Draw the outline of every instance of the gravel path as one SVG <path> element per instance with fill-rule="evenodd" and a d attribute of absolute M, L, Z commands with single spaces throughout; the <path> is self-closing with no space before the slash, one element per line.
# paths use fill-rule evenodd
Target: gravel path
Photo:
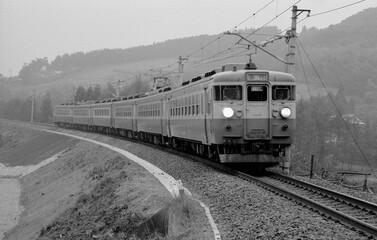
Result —
<path fill-rule="evenodd" d="M 252 184 L 215 170 L 202 164 L 186 159 L 156 150 L 155 149 L 131 142 L 114 139 L 104 136 L 85 133 L 80 133 L 80 135 L 104 142 L 126 150 L 152 163 L 177 179 L 181 179 L 185 187 L 189 189 L 194 195 L 198 199 L 204 202 L 210 209 L 216 223 L 220 231 L 222 239 L 369 239 L 357 233 L 314 212 Z"/>

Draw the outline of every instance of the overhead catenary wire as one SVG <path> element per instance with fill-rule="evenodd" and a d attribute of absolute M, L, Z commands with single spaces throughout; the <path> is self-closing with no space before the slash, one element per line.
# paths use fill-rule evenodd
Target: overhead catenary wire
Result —
<path fill-rule="evenodd" d="M 263 10 L 275 1 L 277 0 L 272 0 L 263 6 L 258 10 L 244 20 L 242 21 L 230 30 L 228 31 L 232 31 L 236 29 L 242 24 L 249 20 L 250 18 L 254 17 Z M 211 41 L 207 44 L 191 53 L 187 55 L 187 58 L 190 57 L 196 53 L 201 51 L 215 42 L 221 39 L 224 35 L 224 33 L 220 33 L 215 39 Z M 278 15 L 280 16 L 282 13 Z M 274 19 L 276 19 L 277 15 Z M 297 2 L 302 1 L 300 0 Z"/>
<path fill-rule="evenodd" d="M 237 28 L 242 24 L 249 20 L 250 18 L 255 17 L 256 13 L 257 14 L 268 6 L 275 1 L 277 0 L 272 0 L 257 11 L 238 24 L 230 30 L 228 31 L 231 31 Z"/>
<path fill-rule="evenodd" d="M 273 18 L 257 29 L 247 36 L 246 38 L 256 34 L 256 32 L 260 30 L 268 24 L 275 20 L 276 19 L 289 10 L 293 6 L 302 1 L 303 0 L 298 0 L 293 4 L 283 11 L 278 14 Z M 216 38 L 203 46 L 192 52 L 185 56 L 188 58 L 199 52 L 202 52 L 204 49 L 218 41 L 226 34 L 222 33 L 216 36 Z M 236 29 L 237 28 L 251 18 L 254 17 L 263 10 L 271 4 L 277 0 L 272 0 L 266 4 L 257 11 L 235 26 L 232 30 Z M 232 46 L 225 48 L 226 49 L 219 52 L 230 51 L 237 45 L 237 43 L 234 43 Z M 211 56 L 208 57 L 210 58 L 214 58 L 219 53 L 216 53 Z M 187 60 L 188 63 L 191 60 Z M 202 62 L 204 61 L 200 61 L 198 62 Z M 277 7 L 276 10 L 278 10 Z"/>
<path fill-rule="evenodd" d="M 336 8 L 326 11 L 314 14 L 313 13 L 310 17 L 318 16 L 324 14 L 339 10 L 347 7 L 355 5 L 362 2 L 367 1 L 365 0 L 362 0 L 346 5 Z"/>
<path fill-rule="evenodd" d="M 321 83 L 334 107 L 341 120 L 345 126 L 350 135 L 358 150 L 367 164 L 374 176 L 377 178 L 377 174 L 376 174 L 366 156 L 362 150 L 360 145 L 355 136 L 352 132 L 349 126 L 343 117 L 341 112 L 337 105 L 336 104 L 334 99 L 327 88 L 323 80 L 318 72 L 309 55 L 297 37 L 297 43 L 298 41 L 299 45 L 305 54 L 313 69 Z"/>
<path fill-rule="evenodd" d="M 255 30 L 246 37 L 247 38 L 253 35 L 260 30 L 270 23 L 275 20 L 283 14 L 289 10 L 295 5 L 302 1 L 303 0 L 299 0 L 293 4 L 283 11 L 278 14 L 273 18 L 257 29 Z"/>
<path fill-rule="evenodd" d="M 246 51 L 244 48 L 240 48 L 238 49 L 243 49 L 243 51 L 236 53 L 232 55 L 221 58 L 217 58 L 209 57 L 205 59 L 211 61 L 201 61 L 187 67 L 187 69 L 193 68 L 195 66 L 199 66 L 205 64 L 207 64 L 220 61 L 223 60 L 232 58 L 242 56 L 240 55 L 250 50 L 246 49 Z M 238 50 L 236 49 L 231 49 L 230 52 L 222 54 L 220 55 L 228 54 L 232 53 L 234 50 Z"/>
<path fill-rule="evenodd" d="M 210 63 L 206 60 L 213 59 L 209 62 L 215 62 L 216 58 L 228 53 L 232 53 L 233 50 L 237 43 L 234 43 L 231 47 L 227 47 L 223 50 L 220 50 L 216 53 L 210 56 L 198 61 L 193 62 L 187 67 L 190 68 L 196 65 L 201 65 L 204 63 Z M 276 19 L 289 10 L 293 6 L 302 1 L 299 0 L 278 14 L 278 6 L 276 6 L 276 16 L 257 29 L 247 35 L 246 38 L 247 38 L 253 35 L 262 35 L 256 33 L 270 23 Z M 187 55 L 187 58 L 192 56 L 201 51 L 202 53 L 204 49 L 218 41 L 224 36 L 224 32 L 216 36 L 215 39 L 206 44 L 194 51 Z M 331 12 L 360 3 L 367 0 L 360 0 L 360 1 L 330 10 L 309 16 L 309 15 L 296 23 L 300 23 L 310 17 L 319 15 Z M 277 0 L 272 0 L 266 4 L 257 11 L 235 26 L 232 30 L 238 28 L 239 26 L 258 14 L 260 12 L 266 8 L 270 5 Z M 160 69 L 172 68 L 177 66 L 176 62 L 163 67 L 159 68 Z M 168 73 L 164 74 L 166 76 L 170 74 L 176 72 L 173 70 Z M 289 27 L 278 33 L 280 34 L 289 29 Z M 227 59 L 226 57 L 221 59 Z M 190 63 L 190 60 L 186 61 Z"/>
<path fill-rule="evenodd" d="M 287 11 L 293 6 L 300 2 L 302 0 L 299 0 L 297 1 L 289 7 L 283 11 L 278 14 L 273 18 L 259 28 L 255 30 L 251 33 L 246 36 L 245 38 L 247 38 L 251 36 L 252 35 L 257 34 L 255 33 L 264 27 L 268 24 L 275 20 L 275 19 L 279 17 Z M 235 47 L 237 44 L 238 43 L 234 43 L 231 47 L 229 47 L 222 51 L 228 51 Z M 269 5 L 269 4 L 273 2 L 274 1 L 271 1 L 263 7 L 261 8 L 263 9 Z M 210 58 L 217 55 L 218 54 L 213 54 L 215 55 L 210 56 Z M 247 18 L 250 19 L 250 18 L 251 17 Z M 223 33 L 222 37 L 224 35 Z M 209 44 L 205 45 L 208 46 L 208 45 Z M 242 22 L 239 24 L 240 25 Z"/>
<path fill-rule="evenodd" d="M 310 88 L 306 72 L 305 67 L 303 63 L 302 57 L 301 55 L 300 48 L 297 48 L 297 50 L 299 57 L 300 61 L 303 71 L 305 80 L 309 95 L 310 102 L 312 106 L 313 112 L 314 110 L 314 115 L 315 121 L 317 126 L 319 126 L 319 122 L 318 115 L 316 113 L 316 108 L 314 104 L 313 97 Z M 318 143 L 317 146 L 318 148 Z M 309 145 L 309 142 L 308 143 Z"/>

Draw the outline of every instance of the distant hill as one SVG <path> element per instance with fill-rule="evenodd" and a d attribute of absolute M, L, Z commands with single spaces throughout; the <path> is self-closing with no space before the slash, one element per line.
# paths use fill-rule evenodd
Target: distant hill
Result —
<path fill-rule="evenodd" d="M 103 49 L 85 53 L 81 52 L 59 56 L 50 62 L 46 58 L 34 60 L 23 66 L 19 73 L 20 82 L 9 91 L 3 90 L 14 95 L 24 94 L 26 92 L 18 89 L 29 85 L 31 89 L 39 84 L 45 88 L 68 84 L 73 88 L 81 84 L 87 86 L 94 83 L 114 82 L 118 80 L 133 79 L 136 74 L 142 74 L 141 78 L 145 81 L 150 79 L 152 73 L 147 70 L 169 66 L 160 72 L 165 75 L 166 71 L 176 71 L 178 56 L 186 56 L 190 54 L 190 58 L 185 67 L 185 76 L 189 78 L 222 65 L 227 62 L 247 62 L 249 57 L 244 54 L 238 57 L 232 58 L 226 57 L 231 55 L 221 55 L 224 50 L 233 46 L 238 41 L 238 37 L 226 35 L 217 41 L 218 35 L 203 35 L 199 36 L 170 40 L 149 45 L 125 49 Z M 310 56 L 317 70 L 329 88 L 337 89 L 342 82 L 348 95 L 363 98 L 367 95 L 370 101 L 377 100 L 375 92 L 377 88 L 377 8 L 371 8 L 358 13 L 337 24 L 321 30 L 315 28 L 305 29 L 299 34 L 299 40 Z M 257 54 L 251 56 L 259 69 L 279 70 L 284 71 L 284 65 L 278 61 L 259 50 Z M 277 41 L 265 48 L 283 59 L 288 46 L 282 41 Z M 275 27 L 267 27 L 257 32 L 252 40 L 259 42 L 281 31 Z M 304 59 L 305 70 L 311 85 L 319 87 L 319 81 L 309 62 Z M 298 53 L 296 53 L 296 76 L 298 83 L 304 84 L 305 80 Z M 251 33 L 253 29 L 245 29 L 239 33 Z M 247 49 L 243 44 L 236 47 Z M 308 20 L 315 21 L 314 17 Z M 301 57 L 305 54 L 301 52 Z"/>
<path fill-rule="evenodd" d="M 233 46 L 237 38 L 233 36 L 223 36 L 216 44 L 211 44 L 200 50 L 205 45 L 217 39 L 218 36 L 201 35 L 201 36 L 183 38 L 179 39 L 169 40 L 151 45 L 124 49 L 105 49 L 88 52 L 87 53 L 81 52 L 59 56 L 49 63 L 47 58 L 33 60 L 29 64 L 25 64 L 19 73 L 19 78 L 27 82 L 42 82 L 46 80 L 51 81 L 58 80 L 64 77 L 83 71 L 91 70 L 109 66 L 118 65 L 119 72 L 125 72 L 119 66 L 129 63 L 171 58 L 176 59 L 172 63 L 176 62 L 179 56 L 186 56 L 191 53 L 196 52 L 189 61 L 194 61 L 217 53 Z M 270 35 L 271 36 L 278 33 L 277 27 L 269 27 L 257 32 L 260 34 Z M 257 36 L 256 41 L 266 40 L 266 36 Z M 151 68 L 151 66 L 145 66 L 145 70 Z"/>
<path fill-rule="evenodd" d="M 307 50 L 312 58 L 323 78 L 325 78 L 330 85 L 337 86 L 343 83 L 349 95 L 363 97 L 365 93 L 371 90 L 375 91 L 377 82 L 377 60 L 376 56 L 377 52 L 377 8 L 370 8 L 356 14 L 346 19 L 339 24 L 335 25 L 330 25 L 327 29 L 319 30 L 314 28 L 308 29 L 304 28 L 299 37 L 300 40 Z M 306 69 L 310 69 L 307 63 Z"/>

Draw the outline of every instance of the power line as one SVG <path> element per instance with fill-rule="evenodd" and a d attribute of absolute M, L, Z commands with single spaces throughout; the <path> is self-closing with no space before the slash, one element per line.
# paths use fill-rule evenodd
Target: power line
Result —
<path fill-rule="evenodd" d="M 239 56 L 241 56 L 241 54 L 247 51 L 250 51 L 247 49 L 241 48 L 239 48 L 244 50 L 233 55 L 224 57 L 225 58 L 219 58 L 215 59 L 214 57 L 209 57 L 203 60 L 188 66 L 187 68 L 189 69 L 195 66 L 197 66 L 201 65 L 215 62 L 231 58 Z M 233 52 L 238 49 L 231 49 L 233 50 L 228 49 L 226 49 L 231 51 L 229 53 L 225 52 L 222 54 L 221 55 L 229 54 Z M 210 58 L 214 58 L 210 61 L 206 62 L 205 60 L 207 60 L 212 59 Z M 201 63 L 203 64 L 200 64 Z"/>
<path fill-rule="evenodd" d="M 194 54 L 202 50 L 212 44 L 220 39 L 222 39 L 220 38 L 224 36 L 224 35 L 222 32 L 218 37 L 204 46 L 187 55 L 186 57 L 188 58 Z"/>
<path fill-rule="evenodd" d="M 320 81 L 326 92 L 328 96 L 335 108 L 343 123 L 346 127 L 350 135 L 357 147 L 363 158 L 367 164 L 374 176 L 377 177 L 377 176 L 373 169 L 371 165 L 361 148 L 361 147 L 356 138 L 352 132 L 349 126 L 343 117 L 338 107 L 335 102 L 335 101 L 327 88 L 324 83 L 313 63 L 310 58 L 307 52 L 297 37 L 297 41 L 304 52 L 312 67 Z"/>
<path fill-rule="evenodd" d="M 268 6 L 276 0 L 273 0 L 271 1 L 262 7 L 254 13 L 238 24 L 230 30 L 228 31 L 231 31 L 237 28 L 242 24 L 249 20 L 251 18 L 255 16 L 260 12 L 266 8 Z M 221 33 L 217 38 L 200 48 L 191 53 L 186 56 L 189 57 L 196 53 L 200 51 L 217 41 L 221 39 L 224 35 L 224 33 Z"/>
<path fill-rule="evenodd" d="M 333 9 L 326 11 L 311 15 L 310 17 L 312 17 L 324 14 L 338 10 L 354 5 L 365 1 L 367 0 L 362 0 L 346 5 L 344 5 L 344 6 Z"/>
<path fill-rule="evenodd" d="M 230 30 L 228 31 L 232 31 L 232 30 L 237 28 L 238 27 L 242 24 L 249 20 L 249 19 L 253 17 L 268 6 L 276 0 L 272 0 L 257 11 L 247 18 L 240 23 Z"/>
<path fill-rule="evenodd" d="M 261 29 L 274 20 L 279 17 L 287 11 L 293 6 L 300 2 L 302 0 L 299 0 L 283 11 L 275 16 L 275 17 L 266 23 L 262 26 L 246 36 L 245 38 L 247 38 L 254 34 Z M 255 14 L 259 12 L 265 8 L 273 2 L 276 0 L 273 0 L 268 3 L 255 13 Z M 233 47 L 237 45 L 237 43 L 234 43 L 232 46 L 222 51 L 227 51 L 232 49 Z M 235 28 L 246 21 L 251 18 L 254 14 L 250 16 L 245 20 L 243 21 L 235 27 Z M 217 39 L 204 46 L 206 47 L 216 41 L 217 41 Z M 223 35 L 224 37 L 224 32 L 219 38 L 220 39 Z M 200 49 L 196 51 L 197 52 L 203 49 L 203 48 Z M 214 54 L 213 57 L 217 55 L 218 54 Z"/>
<path fill-rule="evenodd" d="M 191 65 L 188 66 L 191 67 L 198 64 L 203 62 L 208 59 L 217 57 L 229 51 L 232 52 L 232 50 L 238 43 L 239 42 L 232 44 L 232 46 L 225 48 L 225 50 L 220 51 L 206 58 L 199 61 L 195 62 Z M 257 35 L 256 32 L 258 31 L 276 19 L 289 10 L 293 6 L 302 1 L 298 0 L 293 4 L 289 7 L 280 13 L 278 14 L 272 19 L 254 31 L 252 33 L 248 34 L 246 38 L 250 37 L 252 35 Z M 201 51 L 219 40 L 226 34 L 222 33 L 218 35 L 217 34 L 216 38 L 205 45 L 187 55 L 187 59 L 193 55 Z M 272 0 L 266 4 L 261 8 L 250 16 L 241 22 L 232 29 L 235 29 L 248 20 L 263 10 L 275 1 L 276 0 Z M 167 68 L 172 67 L 173 64 L 171 64 L 162 68 Z M 173 74 L 173 71 L 169 72 Z M 168 75 L 170 73 L 168 73 L 164 75 Z M 263 34 L 258 34 L 258 35 L 262 35 Z"/>
<path fill-rule="evenodd" d="M 246 37 L 246 38 L 250 37 L 250 36 L 255 34 L 255 33 L 263 28 L 270 23 L 275 20 L 287 11 L 293 7 L 293 6 L 302 1 L 303 0 L 300 0 L 296 2 L 280 13 L 273 18 L 269 21 L 251 33 L 247 36 Z"/>
<path fill-rule="evenodd" d="M 309 95 L 310 102 L 314 113 L 315 122 L 316 122 L 319 131 L 319 121 L 318 116 L 316 112 L 316 108 L 314 104 L 313 97 L 310 88 L 307 76 L 303 62 L 300 50 L 300 48 L 297 48 L 300 61 L 303 71 L 305 80 Z M 318 140 L 317 142 L 317 149 L 318 147 Z"/>

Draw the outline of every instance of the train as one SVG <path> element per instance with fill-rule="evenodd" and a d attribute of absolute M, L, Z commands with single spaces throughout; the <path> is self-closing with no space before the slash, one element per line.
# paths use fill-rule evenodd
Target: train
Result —
<path fill-rule="evenodd" d="M 296 103 L 295 78 L 290 74 L 282 72 L 257 69 L 253 63 L 242 64 L 236 63 L 229 63 L 217 69 L 213 70 L 184 82 L 178 87 L 173 89 L 169 86 L 157 88 L 152 92 L 109 100 L 100 101 L 58 105 L 54 107 L 54 123 L 59 126 L 118 135 L 169 147 L 184 152 L 188 152 L 211 159 L 224 164 L 249 164 L 260 167 L 268 167 L 283 163 L 285 167 L 289 167 L 290 151 L 295 136 Z"/>

